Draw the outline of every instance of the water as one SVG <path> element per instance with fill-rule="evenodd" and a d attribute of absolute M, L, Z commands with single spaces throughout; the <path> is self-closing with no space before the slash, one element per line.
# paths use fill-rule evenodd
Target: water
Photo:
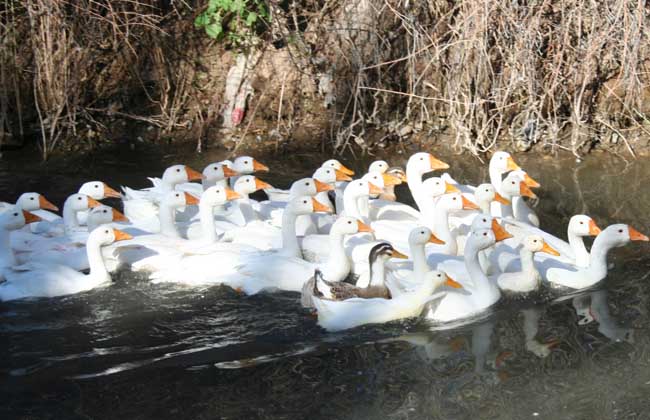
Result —
<path fill-rule="evenodd" d="M 645 419 L 650 418 L 650 322 L 649 245 L 636 243 L 614 251 L 609 257 L 614 266 L 608 279 L 596 288 L 544 306 L 502 306 L 483 321 L 452 330 L 436 331 L 416 320 L 364 327 L 336 334 L 325 333 L 301 307 L 294 293 L 242 297 L 226 287 L 192 289 L 169 285 L 154 285 L 133 276 L 121 276 L 109 287 L 73 296 L 0 304 L 0 418 L 105 419 L 114 418 L 337 419 Z M 613 222 L 628 222 L 644 233 L 649 233 L 650 193 L 644 183 L 650 173 L 647 160 L 628 164 L 610 155 L 595 156 L 578 166 L 571 158 L 549 159 L 517 155 L 516 160 L 543 184 L 537 209 L 545 228 L 561 236 L 569 217 L 578 211 L 590 214 L 602 228 Z M 198 169 L 222 156 L 175 150 L 163 152 L 110 152 L 93 157 L 43 165 L 18 154 L 0 162 L 0 189 L 3 199 L 12 199 L 25 190 L 38 190 L 58 204 L 84 180 L 100 178 L 111 185 L 146 186 L 145 175 L 158 175 L 169 163 L 186 162 Z M 263 160 L 274 172 L 261 178 L 284 187 L 290 179 L 308 175 L 325 156 L 285 156 Z M 486 179 L 485 167 L 473 158 L 444 155 L 457 179 L 475 182 Z M 367 166 L 368 159 L 350 164 L 355 170 Z M 391 163 L 404 163 L 406 154 L 391 157 Z"/>

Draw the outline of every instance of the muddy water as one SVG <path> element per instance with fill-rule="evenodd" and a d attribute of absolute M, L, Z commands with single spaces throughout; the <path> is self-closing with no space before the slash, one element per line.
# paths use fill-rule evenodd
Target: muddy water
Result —
<path fill-rule="evenodd" d="M 649 245 L 636 244 L 614 251 L 609 258 L 614 265 L 609 277 L 598 287 L 541 307 L 524 306 L 501 309 L 480 323 L 453 330 L 435 331 L 416 320 L 364 327 L 337 334 L 327 334 L 301 310 L 296 295 L 290 293 L 242 297 L 225 287 L 189 289 L 166 285 L 154 285 L 130 276 L 117 277 L 111 287 L 62 298 L 0 303 L 0 418 L 96 418 L 361 419 L 645 419 L 650 417 L 650 322 Z M 578 165 L 572 158 L 515 157 L 543 185 L 536 208 L 546 229 L 561 235 L 569 217 L 576 212 L 591 214 L 602 227 L 614 222 L 625 222 L 648 234 L 650 161 L 637 161 L 629 164 L 610 156 L 595 156 Z M 199 155 L 176 150 L 168 152 L 110 152 L 83 159 L 42 165 L 20 155 L 6 155 L 0 163 L 0 199 L 12 199 L 24 190 L 38 190 L 58 204 L 84 180 L 100 178 L 111 185 L 146 186 L 145 175 L 158 175 L 169 163 L 186 162 L 200 170 L 204 164 L 222 158 L 211 153 Z M 324 157 L 291 155 L 263 160 L 274 171 L 264 179 L 283 187 L 293 178 L 309 174 Z M 475 183 L 487 179 L 485 166 L 473 158 L 442 155 L 452 166 L 451 173 L 459 180 Z M 408 152 L 392 154 L 388 161 L 396 165 L 405 162 Z M 345 161 L 358 170 L 367 165 L 366 161 Z M 400 189 L 397 194 L 408 202 L 408 195 Z"/>

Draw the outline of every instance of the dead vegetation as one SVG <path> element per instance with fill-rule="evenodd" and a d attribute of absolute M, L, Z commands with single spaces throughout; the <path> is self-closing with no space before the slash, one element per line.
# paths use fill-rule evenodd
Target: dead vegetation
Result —
<path fill-rule="evenodd" d="M 196 140 L 199 148 L 207 141 L 230 139 L 235 148 L 254 137 L 269 139 L 278 147 L 311 138 L 338 151 L 361 148 L 367 150 L 416 137 L 431 142 L 451 141 L 451 146 L 478 154 L 498 148 L 567 150 L 579 156 L 598 146 L 633 156 L 650 148 L 650 105 L 650 65 L 648 9 L 643 0 L 457 0 L 315 0 L 267 1 L 270 19 L 257 25 L 249 40 L 232 48 L 227 41 L 212 41 L 192 25 L 208 1 L 121 0 L 7 0 L 0 10 L 0 143 L 37 135 L 44 158 L 58 148 L 83 148 L 121 136 L 134 140 L 133 124 L 154 128 L 156 139 L 182 135 Z M 236 79 L 227 77 L 243 58 L 247 61 Z"/>

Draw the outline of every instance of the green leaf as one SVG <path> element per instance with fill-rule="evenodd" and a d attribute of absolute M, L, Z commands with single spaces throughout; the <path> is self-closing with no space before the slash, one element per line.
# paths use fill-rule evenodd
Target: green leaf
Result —
<path fill-rule="evenodd" d="M 208 36 L 214 39 L 217 39 L 222 34 L 223 30 L 223 29 L 220 23 L 212 23 L 210 24 L 205 26 L 205 30 Z"/>
<path fill-rule="evenodd" d="M 207 17 L 205 14 L 201 14 L 197 16 L 194 23 L 195 27 L 199 28 L 205 26 L 207 23 Z"/>
<path fill-rule="evenodd" d="M 246 21 L 246 25 L 250 27 L 251 26 L 257 21 L 257 14 L 254 12 L 250 12 L 246 18 L 245 23 Z"/>

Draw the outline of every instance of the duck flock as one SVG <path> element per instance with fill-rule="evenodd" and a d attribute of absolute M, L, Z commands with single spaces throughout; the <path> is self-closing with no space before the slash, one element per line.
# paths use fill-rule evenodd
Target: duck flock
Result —
<path fill-rule="evenodd" d="M 361 178 L 353 179 L 354 173 L 335 159 L 326 161 L 311 177 L 294 181 L 289 190 L 277 189 L 253 175 L 270 169 L 249 156 L 207 165 L 202 174 L 182 164 L 168 167 L 160 178 L 150 178 L 153 187 L 137 190 L 123 186 L 121 194 L 100 181 L 87 182 L 65 200 L 62 218 L 55 213 L 59 209 L 38 193 L 23 193 L 15 204 L 0 203 L 0 300 L 68 295 L 110 285 L 110 273 L 120 269 L 146 273 L 152 283 L 170 282 L 198 288 L 222 283 L 244 294 L 279 291 L 298 292 L 303 306 L 312 310 L 322 327 L 331 331 L 419 316 L 437 324 L 464 322 L 485 313 L 501 299 L 538 300 L 592 286 L 607 277 L 607 251 L 634 241 L 648 241 L 648 237 L 626 224 L 615 224 L 601 230 L 588 215 L 573 215 L 567 227 L 567 242 L 539 229 L 539 219 L 523 197 L 536 198 L 531 188 L 541 187 L 504 151 L 494 153 L 489 163 L 490 182 L 475 186 L 459 184 L 447 173 L 422 180 L 424 175 L 450 166 L 425 151 L 410 156 L 405 170 L 376 160 Z M 397 202 L 394 187 L 406 182 L 417 207 Z M 110 197 L 122 199 L 124 214 L 98 201 Z M 263 189 L 269 198 L 265 201 L 252 200 L 248 195 Z M 584 236 L 596 236 L 590 251 L 583 242 Z"/>

